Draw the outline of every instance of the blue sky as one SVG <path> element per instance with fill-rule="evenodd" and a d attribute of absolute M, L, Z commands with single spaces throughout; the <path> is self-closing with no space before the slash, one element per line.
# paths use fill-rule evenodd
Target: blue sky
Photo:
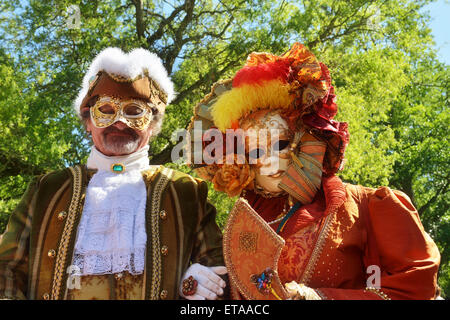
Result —
<path fill-rule="evenodd" d="M 430 26 L 436 43 L 436 47 L 438 50 L 440 60 L 450 66 L 450 1 L 446 0 L 439 0 L 429 5 L 425 8 L 428 10 L 432 19 Z"/>

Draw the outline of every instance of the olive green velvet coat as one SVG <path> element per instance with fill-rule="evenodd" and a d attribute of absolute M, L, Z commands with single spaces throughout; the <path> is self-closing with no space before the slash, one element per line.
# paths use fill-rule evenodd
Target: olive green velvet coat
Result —
<path fill-rule="evenodd" d="M 85 194 L 89 179 L 96 172 L 88 169 L 83 165 L 78 165 L 35 178 L 30 184 L 20 203 L 12 214 L 6 230 L 0 240 L 0 298 L 13 299 L 65 299 L 67 292 L 68 269 L 71 264 L 78 226 L 82 212 Z M 142 174 L 147 187 L 146 221 L 147 241 L 146 262 L 142 296 L 146 299 L 177 299 L 181 277 L 191 263 L 200 263 L 207 266 L 224 265 L 222 254 L 222 234 L 215 222 L 216 209 L 207 202 L 207 186 L 205 182 L 191 177 L 186 174 L 160 166 L 154 166 Z"/>

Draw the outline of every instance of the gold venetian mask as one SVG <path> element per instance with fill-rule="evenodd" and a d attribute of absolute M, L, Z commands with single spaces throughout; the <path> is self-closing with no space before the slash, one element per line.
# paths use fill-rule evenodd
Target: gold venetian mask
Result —
<path fill-rule="evenodd" d="M 95 105 L 90 110 L 91 119 L 95 127 L 100 128 L 104 128 L 109 126 L 118 121 L 122 121 L 131 128 L 141 131 L 145 130 L 149 125 L 153 117 L 153 114 L 157 108 L 152 108 L 151 104 L 137 99 L 127 99 L 125 100 L 109 96 L 100 96 Z"/>

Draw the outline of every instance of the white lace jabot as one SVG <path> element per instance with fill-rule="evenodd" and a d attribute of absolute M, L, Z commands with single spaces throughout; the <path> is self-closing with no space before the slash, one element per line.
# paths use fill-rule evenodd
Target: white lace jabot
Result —
<path fill-rule="evenodd" d="M 75 247 L 73 264 L 80 268 L 81 275 L 96 275 L 117 273 L 127 271 L 132 274 L 140 274 L 144 271 L 145 252 L 147 237 L 145 228 L 146 188 L 141 172 L 150 168 L 148 156 L 148 145 L 134 153 L 126 156 L 114 157 L 105 156 L 93 147 L 87 162 L 88 168 L 98 169 L 89 182 L 86 193 L 85 203 L 78 230 Z M 121 163 L 125 169 L 120 173 L 112 172 L 111 165 Z"/>

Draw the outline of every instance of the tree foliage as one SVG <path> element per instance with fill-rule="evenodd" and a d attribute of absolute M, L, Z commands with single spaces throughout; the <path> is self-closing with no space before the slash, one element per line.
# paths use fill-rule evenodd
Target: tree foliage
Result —
<path fill-rule="evenodd" d="M 429 18 L 423 7 L 431 1 L 394 0 L 306 0 L 300 1 L 244 0 L 148 0 L 76 1 L 60 0 L 38 1 L 0 0 L 0 194 L 0 226 L 2 230 L 9 213 L 17 202 L 31 176 L 84 161 L 90 145 L 78 120 L 72 110 L 72 104 L 88 65 L 99 51 L 109 46 L 116 46 L 126 50 L 137 47 L 147 48 L 161 57 L 175 84 L 178 96 L 167 109 L 164 126 L 160 136 L 151 143 L 151 162 L 164 164 L 190 172 L 187 167 L 170 163 L 170 152 L 174 145 L 171 136 L 175 129 L 186 127 L 192 115 L 193 106 L 208 92 L 215 81 L 229 77 L 243 64 L 248 53 L 255 51 L 267 51 L 280 54 L 289 48 L 294 41 L 302 42 L 329 67 L 338 96 L 338 120 L 348 122 L 351 138 L 346 155 L 347 163 L 340 175 L 345 181 L 371 186 L 388 185 L 406 192 L 417 207 L 425 228 L 436 241 L 442 253 L 440 283 L 446 293 L 450 292 L 449 245 L 450 241 L 449 190 L 449 144 L 446 132 L 449 121 L 449 68 L 437 59 L 429 26 Z M 210 198 L 218 210 L 218 222 L 222 227 L 234 200 L 210 189 Z M 78 6 L 80 14 L 80 26 L 71 27 L 71 5 Z"/>

